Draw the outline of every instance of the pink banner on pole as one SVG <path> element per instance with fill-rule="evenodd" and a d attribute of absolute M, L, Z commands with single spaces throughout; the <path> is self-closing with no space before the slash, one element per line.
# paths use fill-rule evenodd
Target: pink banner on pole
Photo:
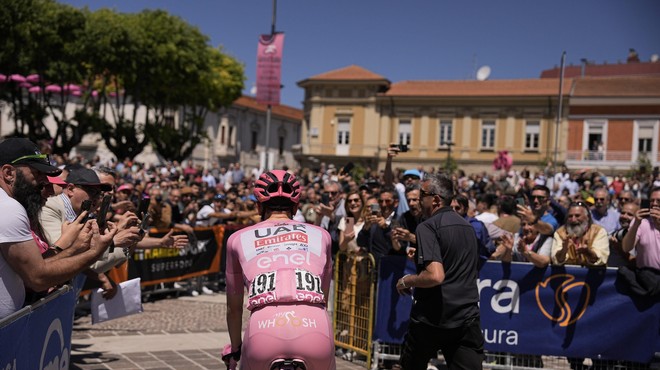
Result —
<path fill-rule="evenodd" d="M 280 101 L 281 71 L 281 65 L 284 35 L 283 33 L 277 33 L 273 35 L 261 35 L 259 39 L 257 58 L 257 92 L 256 99 L 258 103 L 268 105 L 279 105 Z"/>

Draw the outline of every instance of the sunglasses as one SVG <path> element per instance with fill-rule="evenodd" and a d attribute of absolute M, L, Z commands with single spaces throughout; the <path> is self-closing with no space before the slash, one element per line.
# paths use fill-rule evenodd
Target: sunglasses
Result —
<path fill-rule="evenodd" d="M 333 196 L 338 194 L 340 192 L 336 191 L 329 191 L 327 192 L 328 194 Z"/>
<path fill-rule="evenodd" d="M 359 203 L 360 201 L 360 199 L 358 198 L 351 198 L 346 200 L 350 203 Z"/>
<path fill-rule="evenodd" d="M 533 200 L 537 200 L 542 201 L 546 200 L 547 198 L 546 196 L 534 195 L 533 194 L 530 198 Z"/>
<path fill-rule="evenodd" d="M 422 189 L 420 189 L 420 199 L 422 199 L 429 196 L 438 196 L 440 195 L 430 192 L 428 192 Z"/>
<path fill-rule="evenodd" d="M 619 198 L 619 201 L 624 202 L 629 202 L 633 199 L 629 198 L 626 198 L 623 197 Z"/>

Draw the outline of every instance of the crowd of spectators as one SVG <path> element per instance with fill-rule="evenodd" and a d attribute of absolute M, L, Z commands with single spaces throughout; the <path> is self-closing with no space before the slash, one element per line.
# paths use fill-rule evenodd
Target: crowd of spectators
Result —
<path fill-rule="evenodd" d="M 42 158 L 14 158 L 3 152 L 2 164 L 5 193 L 16 200 L 24 210 L 30 237 L 37 245 L 43 259 L 35 265 L 34 256 L 16 262 L 13 244 L 20 243 L 8 236 L 0 240 L 3 260 L 31 292 L 44 292 L 83 271 L 111 294 L 114 283 L 104 278 L 104 272 L 126 259 L 133 249 L 161 246 L 179 247 L 191 237 L 196 226 L 253 224 L 261 220 L 251 184 L 260 174 L 257 169 L 245 171 L 238 162 L 225 167 L 214 161 L 207 169 L 189 162 L 146 166 L 127 159 L 115 164 L 56 156 L 49 159 L 56 168 L 30 167 Z M 625 268 L 625 275 L 639 294 L 658 295 L 660 291 L 660 177 L 657 168 L 651 173 L 623 173 L 608 177 L 595 170 L 570 170 L 563 166 L 555 173 L 550 165 L 533 173 L 526 168 L 467 174 L 459 169 L 450 175 L 457 193 L 450 206 L 472 226 L 477 236 L 481 264 L 488 259 L 527 262 L 541 268 L 553 264 L 569 264 L 590 267 L 608 266 Z M 384 170 L 320 163 L 318 168 L 285 169 L 297 174 L 304 187 L 296 220 L 322 226 L 328 230 L 332 238 L 334 252 L 343 251 L 354 254 L 372 253 L 376 260 L 385 255 L 414 256 L 416 248 L 416 227 L 424 220 L 419 200 L 425 196 L 419 181 L 436 172 L 436 168 L 391 168 L 399 149 L 390 147 Z M 91 200 L 93 213 L 105 193 L 112 196 L 111 221 L 107 231 L 99 230 L 84 218 L 88 212 L 80 208 L 85 200 Z M 177 229 L 181 235 L 168 234 L 162 238 L 146 238 L 139 225 L 138 205 L 145 196 L 149 197 L 149 226 L 161 229 Z M 12 295 L 13 304 L 0 312 L 0 318 L 21 307 L 20 297 Z M 52 273 L 42 265 L 68 265 Z M 114 243 L 114 253 L 108 253 L 104 245 Z M 26 239 L 24 232 L 18 239 Z M 18 209 L 12 215 L 19 217 Z"/>

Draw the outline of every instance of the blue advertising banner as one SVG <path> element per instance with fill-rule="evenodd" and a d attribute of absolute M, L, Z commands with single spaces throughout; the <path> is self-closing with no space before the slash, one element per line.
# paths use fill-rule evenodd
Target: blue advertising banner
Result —
<path fill-rule="evenodd" d="M 407 258 L 399 256 L 385 256 L 380 259 L 378 267 L 378 279 L 376 305 L 376 314 L 373 332 L 373 339 L 386 343 L 401 344 L 408 327 L 408 323 L 412 306 L 412 296 L 400 296 L 394 287 L 399 279 L 406 274 L 414 274 L 416 271 L 413 262 Z"/>
<path fill-rule="evenodd" d="M 15 314 L 17 318 L 6 325 L 0 327 L 0 369 L 68 369 L 70 362 L 71 338 L 73 323 L 73 315 L 77 293 L 69 286 L 64 286 L 41 302 L 33 305 L 32 309 L 27 307 Z"/>
<path fill-rule="evenodd" d="M 515 263 L 507 264 L 490 261 L 481 269 L 479 281 L 481 322 L 486 350 L 501 352 L 648 362 L 660 348 L 660 302 L 647 300 L 627 294 L 625 283 L 617 282 L 617 269 L 590 269 L 568 266 L 556 266 L 544 269 L 535 268 L 530 264 Z M 402 343 L 412 303 L 409 296 L 398 296 L 395 289 L 396 280 L 405 274 L 414 272 L 412 263 L 401 257 L 382 257 L 380 263 L 377 299 L 377 316 L 374 328 L 374 339 L 389 343 Z"/>
<path fill-rule="evenodd" d="M 528 264 L 488 262 L 481 271 L 479 280 L 481 321 L 487 350 L 517 353 L 552 355 L 647 362 L 653 357 L 654 352 L 660 350 L 660 304 L 624 294 L 625 286 L 617 282 L 616 269 L 590 269 L 568 266 L 555 266 L 544 269 L 533 268 Z"/>

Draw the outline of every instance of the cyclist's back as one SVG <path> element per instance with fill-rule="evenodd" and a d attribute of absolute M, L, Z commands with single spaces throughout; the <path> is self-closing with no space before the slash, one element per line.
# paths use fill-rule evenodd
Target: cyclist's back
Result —
<path fill-rule="evenodd" d="M 254 192 L 260 202 L 261 214 L 264 221 L 232 234 L 227 243 L 227 290 L 228 308 L 227 319 L 233 352 L 238 351 L 240 344 L 241 317 L 245 288 L 247 286 L 247 309 L 252 312 L 243 339 L 241 369 L 270 369 L 270 365 L 274 359 L 303 359 L 309 369 L 334 369 L 334 338 L 331 324 L 325 306 L 332 271 L 331 250 L 331 240 L 328 232 L 319 227 L 290 220 L 299 198 L 300 188 L 294 176 L 282 171 L 275 170 L 263 174 L 256 183 Z"/>

